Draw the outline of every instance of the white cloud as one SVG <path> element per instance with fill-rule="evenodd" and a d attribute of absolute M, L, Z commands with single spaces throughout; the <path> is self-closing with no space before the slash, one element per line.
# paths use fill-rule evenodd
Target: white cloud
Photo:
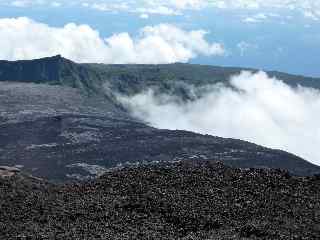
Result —
<path fill-rule="evenodd" d="M 145 19 L 149 19 L 149 15 L 145 13 L 141 14 L 140 13 L 140 18 Z"/>
<path fill-rule="evenodd" d="M 84 3 L 82 5 L 83 7 L 87 7 L 101 11 L 108 11 L 112 12 L 123 11 L 129 11 L 130 8 L 127 2 L 118 3 L 106 2 L 108 3 L 101 2 L 103 3 L 92 3 L 94 4 Z"/>
<path fill-rule="evenodd" d="M 208 5 L 209 1 L 201 0 L 171 0 L 167 1 L 161 1 L 163 2 L 167 2 L 168 5 L 171 5 L 177 8 L 178 9 L 200 9 Z"/>
<path fill-rule="evenodd" d="M 46 0 L 24 0 L 6 1 L 2 1 L 0 0 L 0 4 L 3 4 L 15 7 L 24 8 L 35 6 L 46 6 L 57 7 L 56 5 L 59 3 L 55 2 L 50 2 Z"/>
<path fill-rule="evenodd" d="M 244 21 L 242 22 L 249 23 L 256 23 L 260 22 L 260 21 L 252 17 L 247 17 L 241 21 Z"/>
<path fill-rule="evenodd" d="M 320 20 L 320 12 L 318 13 L 313 12 L 311 11 L 307 11 L 307 9 L 304 13 L 304 15 L 305 17 L 313 20 L 316 21 Z"/>
<path fill-rule="evenodd" d="M 53 7 L 59 7 L 63 5 L 59 2 L 52 2 L 51 5 Z"/>
<path fill-rule="evenodd" d="M 149 2 L 139 3 L 138 1 L 132 2 L 128 1 L 128 2 L 123 1 L 121 3 L 113 1 L 109 1 L 107 2 L 104 1 L 100 2 L 85 2 L 81 3 L 81 6 L 84 7 L 93 9 L 101 11 L 116 12 L 125 12 L 143 14 L 167 15 L 181 15 L 181 12 L 177 9 L 175 8 L 171 5 L 162 4 L 155 2 L 151 1 Z"/>
<path fill-rule="evenodd" d="M 178 11 L 171 8 L 169 8 L 165 6 L 156 6 L 158 7 L 150 8 L 152 7 L 146 8 L 145 7 L 134 9 L 133 12 L 142 13 L 152 14 L 165 15 L 180 15 L 182 14 Z"/>
<path fill-rule="evenodd" d="M 176 9 L 183 10 L 187 9 L 200 10 L 206 8 L 215 8 L 229 10 L 227 9 L 232 9 L 255 12 L 256 11 L 266 11 L 269 13 L 269 17 L 277 11 L 280 10 L 287 11 L 294 11 L 302 13 L 302 15 L 310 19 L 315 20 L 320 20 L 320 1 L 308 0 L 162 0 L 160 1 L 156 0 L 146 1 L 155 4 L 162 5 Z M 257 21 L 261 22 L 263 20 L 262 16 L 257 15 L 252 17 L 248 17 L 249 22 Z"/>
<path fill-rule="evenodd" d="M 273 11 L 279 10 L 290 11 L 294 11 L 302 13 L 304 16 L 313 20 L 319 20 L 320 14 L 320 1 L 308 0 L 249 0 L 210 0 L 211 6 L 222 9 L 236 9 L 245 10 L 258 11 L 262 10 L 269 11 L 272 15 Z M 251 20 L 255 18 L 251 18 Z"/>
<path fill-rule="evenodd" d="M 256 14 L 252 16 L 244 18 L 242 21 L 246 23 L 258 23 L 263 22 L 267 20 L 268 20 L 269 16 L 267 14 L 261 13 L 257 13 L 259 14 Z"/>
<path fill-rule="evenodd" d="M 105 39 L 100 36 L 99 32 L 86 25 L 78 25 L 71 23 L 59 28 L 51 27 L 45 24 L 39 23 L 27 18 L 18 18 L 14 19 L 0 19 L 0 44 L 3 48 L 0 52 L 0 59 L 16 60 L 19 59 L 30 59 L 59 54 L 77 62 L 125 63 L 150 63 L 154 64 L 159 63 L 186 62 L 200 55 L 211 56 L 224 54 L 224 49 L 222 45 L 217 43 L 210 43 L 205 40 L 205 35 L 208 33 L 203 30 L 185 31 L 173 25 L 166 24 L 162 24 L 154 26 L 148 26 L 141 29 L 139 35 L 135 37 L 130 36 L 127 32 L 115 34 Z"/>
<path fill-rule="evenodd" d="M 19 7 L 26 7 L 28 4 L 28 2 L 24 1 L 13 1 L 12 4 L 12 6 Z"/>
<path fill-rule="evenodd" d="M 219 85 L 207 87 L 199 99 L 191 102 L 183 103 L 176 101 L 174 96 L 156 95 L 150 90 L 129 98 L 121 98 L 124 103 L 132 110 L 134 115 L 149 122 L 156 127 L 170 129 L 183 129 L 206 134 L 243 139 L 274 148 L 283 149 L 301 156 L 320 166 L 320 152 L 318 151 L 320 139 L 320 129 L 319 125 L 320 113 L 320 92 L 312 89 L 302 88 L 293 89 L 279 80 L 270 78 L 263 72 L 255 73 L 244 72 L 241 74 L 233 77 L 230 81 L 232 88 Z"/>
<path fill-rule="evenodd" d="M 40 0 L 33 1 L 29 0 L 15 0 L 17 1 L 12 1 L 10 4 L 15 7 L 24 8 L 29 7 L 33 5 L 40 5 L 44 4 L 44 1 Z"/>
<path fill-rule="evenodd" d="M 320 21 L 320 1 L 310 0 L 86 0 L 72 1 L 60 0 L 58 5 L 70 6 L 74 6 L 78 5 L 102 11 L 123 12 L 128 12 L 140 14 L 139 10 L 143 9 L 150 14 L 175 15 L 179 14 L 179 15 L 183 14 L 185 10 L 201 10 L 205 8 L 217 8 L 223 10 L 229 10 L 229 9 L 254 12 L 255 11 L 265 11 L 271 14 L 277 13 L 278 9 L 288 13 L 292 11 L 298 12 L 308 19 L 316 21 Z M 19 7 L 42 6 L 47 6 L 56 7 L 48 0 L 17 0 L 13 1 L 5 0 L 0 0 L 0 4 L 2 4 Z M 249 16 L 248 19 L 250 22 L 249 18 L 253 18 Z"/>
<path fill-rule="evenodd" d="M 302 6 L 307 6 L 306 2 L 310 3 L 311 5 L 312 0 L 266 0 L 268 1 L 262 0 L 213 0 L 209 2 L 214 6 L 221 8 L 225 8 L 252 9 L 257 9 L 274 8 L 278 8 L 295 9 L 299 6 L 304 5 Z"/>

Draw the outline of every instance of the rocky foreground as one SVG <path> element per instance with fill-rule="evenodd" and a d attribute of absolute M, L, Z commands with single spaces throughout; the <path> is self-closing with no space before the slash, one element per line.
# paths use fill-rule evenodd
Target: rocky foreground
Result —
<path fill-rule="evenodd" d="M 2 168 L 0 172 L 0 239 L 320 239 L 320 177 L 294 177 L 283 171 L 278 170 L 232 169 L 219 163 L 209 162 L 196 163 L 188 162 L 181 162 L 164 166 L 147 166 L 135 168 L 126 168 L 110 172 L 91 182 L 79 184 L 53 185 L 43 180 L 19 173 L 15 168 Z"/>

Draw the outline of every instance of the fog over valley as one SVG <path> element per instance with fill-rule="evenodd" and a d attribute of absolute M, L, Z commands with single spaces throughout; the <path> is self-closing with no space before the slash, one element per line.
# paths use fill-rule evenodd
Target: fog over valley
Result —
<path fill-rule="evenodd" d="M 196 92 L 203 91 L 200 97 L 192 101 L 179 101 L 176 96 L 157 94 L 151 89 L 131 97 L 120 97 L 121 101 L 126 105 L 135 116 L 158 128 L 187 130 L 205 134 L 242 139 L 269 147 L 280 149 L 294 153 L 320 166 L 320 153 L 317 146 L 320 141 L 320 129 L 318 121 L 320 110 L 320 91 L 315 89 L 302 87 L 294 88 L 275 78 L 270 78 L 263 72 L 255 73 L 243 72 L 230 78 L 230 86 L 220 84 L 207 86 L 201 89 L 192 89 Z"/>

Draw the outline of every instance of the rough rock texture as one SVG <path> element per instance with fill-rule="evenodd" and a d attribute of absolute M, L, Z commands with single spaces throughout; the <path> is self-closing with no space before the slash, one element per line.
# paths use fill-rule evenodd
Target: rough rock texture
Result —
<path fill-rule="evenodd" d="M 158 130 L 129 116 L 126 112 L 103 97 L 98 95 L 88 97 L 78 89 L 67 87 L 30 83 L 0 82 L 0 165 L 14 166 L 18 165 L 22 170 L 27 171 L 33 175 L 59 182 L 77 179 L 90 179 L 99 175 L 105 170 L 122 165 L 130 165 L 145 162 L 152 162 L 185 159 L 203 159 L 220 160 L 232 166 L 241 167 L 272 168 L 282 168 L 298 175 L 311 175 L 320 172 L 320 167 L 312 164 L 294 155 L 281 151 L 266 148 L 247 142 L 234 139 L 228 139 L 182 131 Z"/>
<path fill-rule="evenodd" d="M 203 86 L 219 82 L 225 83 L 229 80 L 230 76 L 237 74 L 244 70 L 257 72 L 257 69 L 211 66 L 192 64 L 185 64 L 181 63 L 152 65 L 136 64 L 78 64 L 59 56 L 51 57 L 33 60 L 13 61 L 0 61 L 0 81 L 44 83 L 73 87 L 92 93 L 101 92 L 103 86 L 110 89 L 124 93 L 130 94 L 139 92 L 143 89 L 151 87 L 157 87 L 163 92 L 170 92 L 181 97 L 188 92 L 186 85 Z M 320 89 L 320 79 L 294 75 L 274 71 L 270 71 L 266 73 L 271 77 L 276 77 L 281 79 L 291 86 L 296 86 L 298 85 Z"/>
<path fill-rule="evenodd" d="M 226 83 L 231 75 L 239 73 L 242 69 L 183 64 L 151 65 L 124 65 L 78 64 L 58 56 L 28 61 L 0 61 L 0 165 L 15 166 L 36 176 L 59 182 L 77 179 L 84 180 L 95 178 L 109 169 L 125 165 L 183 159 L 220 160 L 231 166 L 263 168 L 281 168 L 297 175 L 311 175 L 320 172 L 320 167 L 312 164 L 294 155 L 281 151 L 266 148 L 244 141 L 197 134 L 185 131 L 173 131 L 156 129 L 130 115 L 117 99 L 118 94 L 132 95 L 150 87 L 161 93 L 172 94 L 182 100 L 196 98 L 198 94 L 190 93 L 190 86 L 205 86 L 219 82 Z M 319 87 L 319 79 L 276 73 L 267 73 L 271 76 L 278 76 L 292 86 L 298 85 Z"/>
<path fill-rule="evenodd" d="M 109 173 L 92 182 L 59 186 L 53 185 L 17 172 L 12 177 L 0 177 L 0 239 L 320 239 L 320 176 L 308 177 L 294 177 L 283 171 L 277 170 L 232 169 L 219 163 L 209 162 L 189 162 L 172 164 L 121 169 Z"/>
<path fill-rule="evenodd" d="M 205 86 L 219 82 L 226 83 L 231 75 L 239 73 L 242 69 L 182 64 L 148 65 L 124 65 L 78 64 L 58 56 L 28 61 L 0 61 L 0 165 L 16 166 L 34 175 L 59 182 L 77 179 L 90 179 L 99 176 L 109 168 L 146 162 L 153 162 L 184 159 L 213 160 L 220 160 L 229 165 L 238 167 L 281 168 L 297 175 L 312 175 L 320 172 L 320 167 L 312 164 L 301 158 L 285 152 L 266 148 L 247 142 L 234 139 L 228 139 L 182 131 L 159 130 L 151 127 L 146 123 L 132 117 L 116 98 L 118 94 L 130 95 L 149 88 L 154 89 L 161 93 L 172 94 L 182 100 L 196 98 L 198 94 L 190 93 L 190 86 Z M 319 79 L 276 73 L 269 73 L 270 76 L 278 76 L 292 86 L 299 84 L 319 88 Z"/>

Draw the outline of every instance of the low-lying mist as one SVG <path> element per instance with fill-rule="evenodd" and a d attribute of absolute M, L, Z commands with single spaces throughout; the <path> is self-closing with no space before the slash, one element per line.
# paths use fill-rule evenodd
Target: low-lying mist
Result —
<path fill-rule="evenodd" d="M 320 153 L 319 149 L 320 137 L 320 91 L 313 89 L 300 87 L 292 88 L 280 80 L 268 77 L 266 73 L 262 72 L 257 73 L 243 72 L 241 74 L 231 77 L 229 86 L 219 84 L 206 87 L 200 97 L 193 101 L 182 102 L 177 100 L 176 96 L 171 96 L 164 94 L 157 94 L 150 89 L 132 97 L 120 97 L 121 101 L 129 108 L 133 115 L 145 121 L 158 128 L 187 130 L 199 133 L 231 138 L 236 138 L 245 140 L 269 147 L 285 150 L 298 155 L 320 166 Z"/>

